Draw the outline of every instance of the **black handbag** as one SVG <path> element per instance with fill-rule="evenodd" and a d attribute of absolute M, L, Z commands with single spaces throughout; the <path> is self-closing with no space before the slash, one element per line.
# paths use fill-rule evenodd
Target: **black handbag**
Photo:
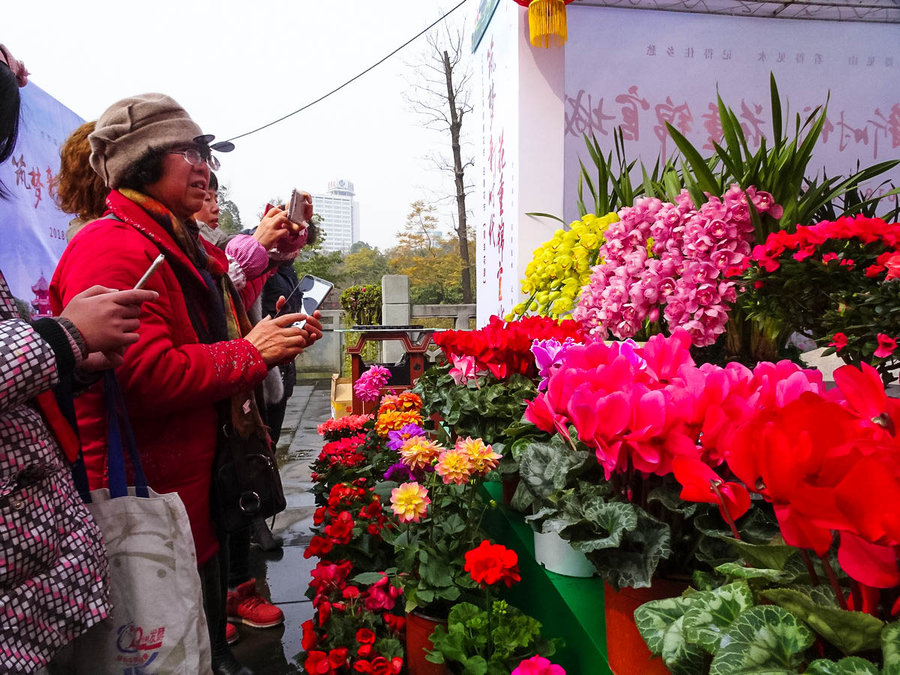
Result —
<path fill-rule="evenodd" d="M 255 432 L 243 437 L 230 422 L 224 422 L 220 427 L 217 451 L 213 466 L 213 502 L 216 506 L 216 519 L 221 527 L 229 533 L 241 530 L 257 519 L 272 517 L 286 508 L 286 501 L 276 459 L 267 434 Z"/>

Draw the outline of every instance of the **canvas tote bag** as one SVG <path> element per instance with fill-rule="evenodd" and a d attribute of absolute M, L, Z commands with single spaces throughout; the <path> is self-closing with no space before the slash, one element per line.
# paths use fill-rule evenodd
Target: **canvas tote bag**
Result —
<path fill-rule="evenodd" d="M 158 494 L 147 487 L 119 385 L 113 372 L 109 370 L 105 377 L 105 399 L 109 422 L 108 472 L 110 488 L 91 491 L 87 505 L 103 534 L 109 559 L 112 611 L 109 617 L 77 639 L 73 645 L 77 673 L 131 675 L 167 674 L 191 675 L 211 673 L 211 655 L 196 555 L 188 518 L 182 501 L 176 493 Z M 127 487 L 124 457 L 127 450 L 136 485 Z"/>

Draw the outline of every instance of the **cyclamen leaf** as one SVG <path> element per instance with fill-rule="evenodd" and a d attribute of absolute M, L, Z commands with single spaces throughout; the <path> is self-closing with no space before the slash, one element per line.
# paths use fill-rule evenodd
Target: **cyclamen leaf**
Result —
<path fill-rule="evenodd" d="M 754 605 L 753 596 L 746 582 L 736 582 L 712 590 L 695 594 L 696 601 L 684 615 L 684 635 L 688 642 L 695 643 L 711 654 L 715 654 L 723 634 L 743 611 Z"/>
<path fill-rule="evenodd" d="M 709 669 L 710 675 L 732 675 L 738 673 L 794 673 L 803 661 L 803 653 L 814 641 L 813 633 L 795 616 L 781 607 L 765 605 L 751 608 L 741 613 L 724 634 Z"/>
<path fill-rule="evenodd" d="M 657 655 L 661 655 L 663 650 L 666 632 L 677 621 L 682 618 L 694 603 L 697 594 L 685 597 L 677 597 L 651 601 L 639 606 L 634 613 L 635 623 L 650 651 Z"/>
<path fill-rule="evenodd" d="M 900 675 L 900 622 L 894 622 L 884 628 L 881 636 L 884 661 L 883 675 Z"/>
<path fill-rule="evenodd" d="M 750 567 L 737 563 L 731 562 L 719 565 L 714 569 L 719 573 L 733 579 L 762 579 L 773 582 L 788 583 L 795 578 L 793 575 L 786 575 L 779 570 Z"/>
<path fill-rule="evenodd" d="M 814 630 L 844 653 L 849 654 L 878 648 L 881 640 L 881 634 L 884 624 L 874 616 L 863 612 L 843 610 L 838 608 L 816 604 L 810 597 L 795 589 L 779 588 L 761 592 L 764 597 L 800 617 Z"/>
<path fill-rule="evenodd" d="M 879 670 L 877 666 L 869 661 L 858 657 L 846 657 L 837 662 L 826 659 L 818 659 L 810 663 L 809 667 L 804 671 L 805 675 L 879 675 Z"/>
<path fill-rule="evenodd" d="M 569 538 L 574 548 L 584 552 L 607 582 L 616 588 L 627 587 L 641 588 L 650 586 L 660 560 L 668 558 L 671 554 L 671 533 L 669 525 L 656 520 L 641 510 L 637 512 L 639 525 L 632 531 L 627 532 L 623 535 L 621 545 L 617 548 L 586 551 L 582 547 L 584 542 Z"/>
<path fill-rule="evenodd" d="M 683 631 L 684 615 L 670 625 L 664 635 L 663 640 L 662 658 L 672 675 L 695 675 L 702 670 L 705 655 L 698 645 L 689 643 L 685 638 Z"/>

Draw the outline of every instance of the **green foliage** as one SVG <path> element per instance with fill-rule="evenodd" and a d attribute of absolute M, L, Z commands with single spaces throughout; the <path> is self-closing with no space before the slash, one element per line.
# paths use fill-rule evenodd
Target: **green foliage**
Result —
<path fill-rule="evenodd" d="M 549 656 L 555 652 L 555 644 L 540 637 L 541 623 L 503 601 L 493 601 L 489 612 L 471 603 L 459 603 L 452 608 L 449 615 L 447 628 L 438 625 L 432 634 L 431 639 L 434 648 L 426 658 L 433 663 L 459 664 L 461 673 L 475 675 L 507 675 L 522 660 L 538 654 Z"/>
<path fill-rule="evenodd" d="M 860 184 L 886 172 L 898 164 L 900 160 L 883 162 L 859 171 L 845 178 L 838 176 L 810 182 L 807 176 L 810 161 L 826 120 L 827 103 L 816 108 L 804 119 L 798 114 L 794 122 L 792 136 L 787 123 L 783 123 L 781 99 L 773 73 L 770 78 L 773 139 L 763 137 L 756 152 L 751 151 L 737 115 L 717 95 L 720 124 L 723 132 L 723 145 L 714 144 L 715 152 L 713 158 L 704 158 L 677 129 L 667 123 L 669 133 L 685 160 L 682 176 L 695 204 L 706 202 L 704 192 L 721 196 L 732 182 L 745 189 L 751 186 L 771 194 L 775 203 L 783 207 L 782 216 L 777 220 L 769 215 L 754 214 L 756 229 L 756 243 L 762 243 L 770 233 L 782 229 L 792 230 L 796 224 L 811 224 L 817 220 L 817 215 L 848 192 L 859 189 Z M 686 169 L 693 173 L 689 181 Z"/>
<path fill-rule="evenodd" d="M 346 283 L 357 286 L 363 285 L 368 286 L 374 285 L 380 286 L 382 277 L 390 272 L 387 256 L 376 248 L 370 246 L 364 242 L 356 242 L 351 247 L 351 252 L 344 258 L 341 270 Z"/>
<path fill-rule="evenodd" d="M 355 325 L 380 325 L 382 318 L 382 294 L 380 281 L 376 284 L 352 286 L 342 292 L 340 298 L 341 307 L 349 316 Z"/>
<path fill-rule="evenodd" d="M 453 436 L 481 438 L 488 444 L 503 441 L 505 430 L 511 425 L 520 421 L 524 412 L 526 399 L 534 398 L 537 392 L 533 382 L 520 374 L 514 374 L 502 382 L 490 375 L 481 376 L 463 386 L 457 386 L 449 372 L 450 364 L 430 368 L 417 381 L 413 391 L 421 396 L 423 403 L 423 418 L 437 413 Z"/>
<path fill-rule="evenodd" d="M 436 304 L 457 303 L 462 301 L 461 272 L 464 264 L 458 252 L 459 243 L 456 238 L 445 238 L 440 231 L 434 206 L 419 200 L 413 203 L 404 228 L 398 235 L 398 245 L 387 253 L 392 273 L 408 275 L 410 282 L 410 299 L 413 304 Z"/>
<path fill-rule="evenodd" d="M 879 675 L 879 668 L 869 661 L 858 657 L 847 657 L 836 662 L 825 659 L 818 659 L 812 662 L 804 672 L 808 675 Z"/>
<path fill-rule="evenodd" d="M 764 598 L 800 617 L 815 631 L 846 654 L 850 654 L 879 648 L 883 624 L 878 618 L 862 612 L 842 610 L 830 603 L 824 605 L 816 602 L 808 595 L 798 590 L 787 588 L 775 588 L 760 593 Z"/>
<path fill-rule="evenodd" d="M 243 228 L 239 211 L 236 203 L 229 198 L 229 188 L 221 184 L 218 190 L 219 220 L 219 228 L 224 232 L 231 234 L 239 234 Z"/>
<path fill-rule="evenodd" d="M 741 613 L 724 634 L 721 641 L 721 646 L 713 658 L 710 668 L 710 675 L 728 675 L 751 672 L 796 672 L 803 660 L 803 652 L 814 642 L 814 635 L 797 617 L 780 607 L 768 606 L 755 606 Z"/>
<path fill-rule="evenodd" d="M 884 675 L 900 675 L 900 621 L 889 624 L 882 630 L 882 648 L 884 656 Z"/>
<path fill-rule="evenodd" d="M 699 646 L 688 643 L 683 635 L 684 617 L 694 600 L 689 596 L 653 601 L 642 605 L 635 612 L 635 623 L 651 652 L 661 655 L 668 669 L 675 675 L 690 675 L 701 672 L 704 659 L 703 653 Z"/>

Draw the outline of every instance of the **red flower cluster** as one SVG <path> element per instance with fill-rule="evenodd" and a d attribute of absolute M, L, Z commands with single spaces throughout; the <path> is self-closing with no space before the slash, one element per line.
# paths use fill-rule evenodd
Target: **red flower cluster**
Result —
<path fill-rule="evenodd" d="M 382 529 L 390 523 L 383 510 L 380 497 L 366 487 L 366 479 L 359 479 L 351 483 L 336 483 L 330 490 L 325 504 L 316 509 L 313 518 L 315 534 L 303 556 L 315 556 L 322 558 L 313 570 L 307 593 L 317 611 L 316 620 L 303 623 L 302 647 L 306 653 L 305 672 L 325 674 L 355 672 L 395 675 L 403 669 L 403 659 L 389 651 L 396 648 L 396 641 L 388 641 L 379 646 L 379 629 L 382 637 L 402 633 L 405 627 L 405 619 L 392 613 L 397 607 L 402 590 L 390 583 L 389 577 L 383 572 L 373 584 L 353 581 L 356 572 L 371 571 L 371 556 L 377 549 Z M 353 626 L 366 625 L 372 627 L 356 632 L 355 641 L 348 638 L 347 623 Z M 345 439 L 331 443 L 336 447 L 351 444 L 359 439 Z M 361 553 L 362 569 L 355 570 L 354 565 Z"/>
<path fill-rule="evenodd" d="M 729 467 L 748 488 L 759 493 L 773 504 L 786 543 L 824 555 L 831 546 L 836 531 L 840 536 L 838 563 L 851 578 L 873 588 L 890 588 L 900 584 L 900 436 L 900 400 L 888 398 L 877 372 L 865 363 L 861 369 L 846 365 L 833 373 L 838 388 L 823 396 L 808 391 L 780 409 L 764 405 L 728 439 L 726 457 Z"/>
<path fill-rule="evenodd" d="M 534 339 L 546 339 L 555 338 L 563 343 L 568 337 L 581 344 L 584 340 L 579 323 L 571 320 L 558 321 L 549 317 L 529 316 L 507 323 L 496 316 L 492 316 L 487 326 L 477 331 L 445 331 L 434 335 L 434 342 L 440 346 L 447 358 L 471 356 L 476 359 L 476 370 L 489 370 L 497 379 L 504 380 L 516 372 L 532 379 L 537 373 L 531 347 Z"/>
<path fill-rule="evenodd" d="M 508 588 L 521 580 L 517 563 L 518 559 L 515 551 L 508 549 L 501 545 L 492 544 L 487 540 L 483 540 L 479 546 L 465 553 L 465 569 L 476 583 L 490 586 L 502 581 Z"/>
<path fill-rule="evenodd" d="M 343 437 L 325 444 L 316 461 L 316 467 L 319 472 L 338 466 L 349 468 L 361 465 L 366 460 L 366 456 L 357 450 L 365 443 L 366 437 L 365 433 L 357 433 L 351 436 Z"/>
<path fill-rule="evenodd" d="M 318 433 L 330 441 L 354 435 L 363 430 L 366 425 L 375 418 L 371 415 L 350 415 L 335 419 L 330 419 L 318 425 L 317 429 Z"/>
<path fill-rule="evenodd" d="M 769 272 L 775 272 L 781 265 L 779 258 L 786 252 L 794 251 L 791 256 L 794 260 L 801 261 L 816 255 L 819 247 L 829 241 L 839 240 L 856 239 L 864 245 L 878 242 L 888 249 L 887 253 L 879 257 L 875 266 L 867 267 L 866 276 L 875 276 L 886 269 L 885 265 L 891 256 L 900 252 L 900 224 L 889 224 L 880 219 L 860 216 L 855 218 L 843 217 L 834 222 L 824 221 L 812 226 L 797 225 L 795 234 L 782 230 L 770 234 L 765 243 L 754 248 L 750 259 Z M 825 263 L 838 262 L 837 255 L 827 253 L 820 256 Z M 853 260 L 842 260 L 841 263 L 852 267 Z M 873 270 L 876 266 L 881 268 Z"/>

